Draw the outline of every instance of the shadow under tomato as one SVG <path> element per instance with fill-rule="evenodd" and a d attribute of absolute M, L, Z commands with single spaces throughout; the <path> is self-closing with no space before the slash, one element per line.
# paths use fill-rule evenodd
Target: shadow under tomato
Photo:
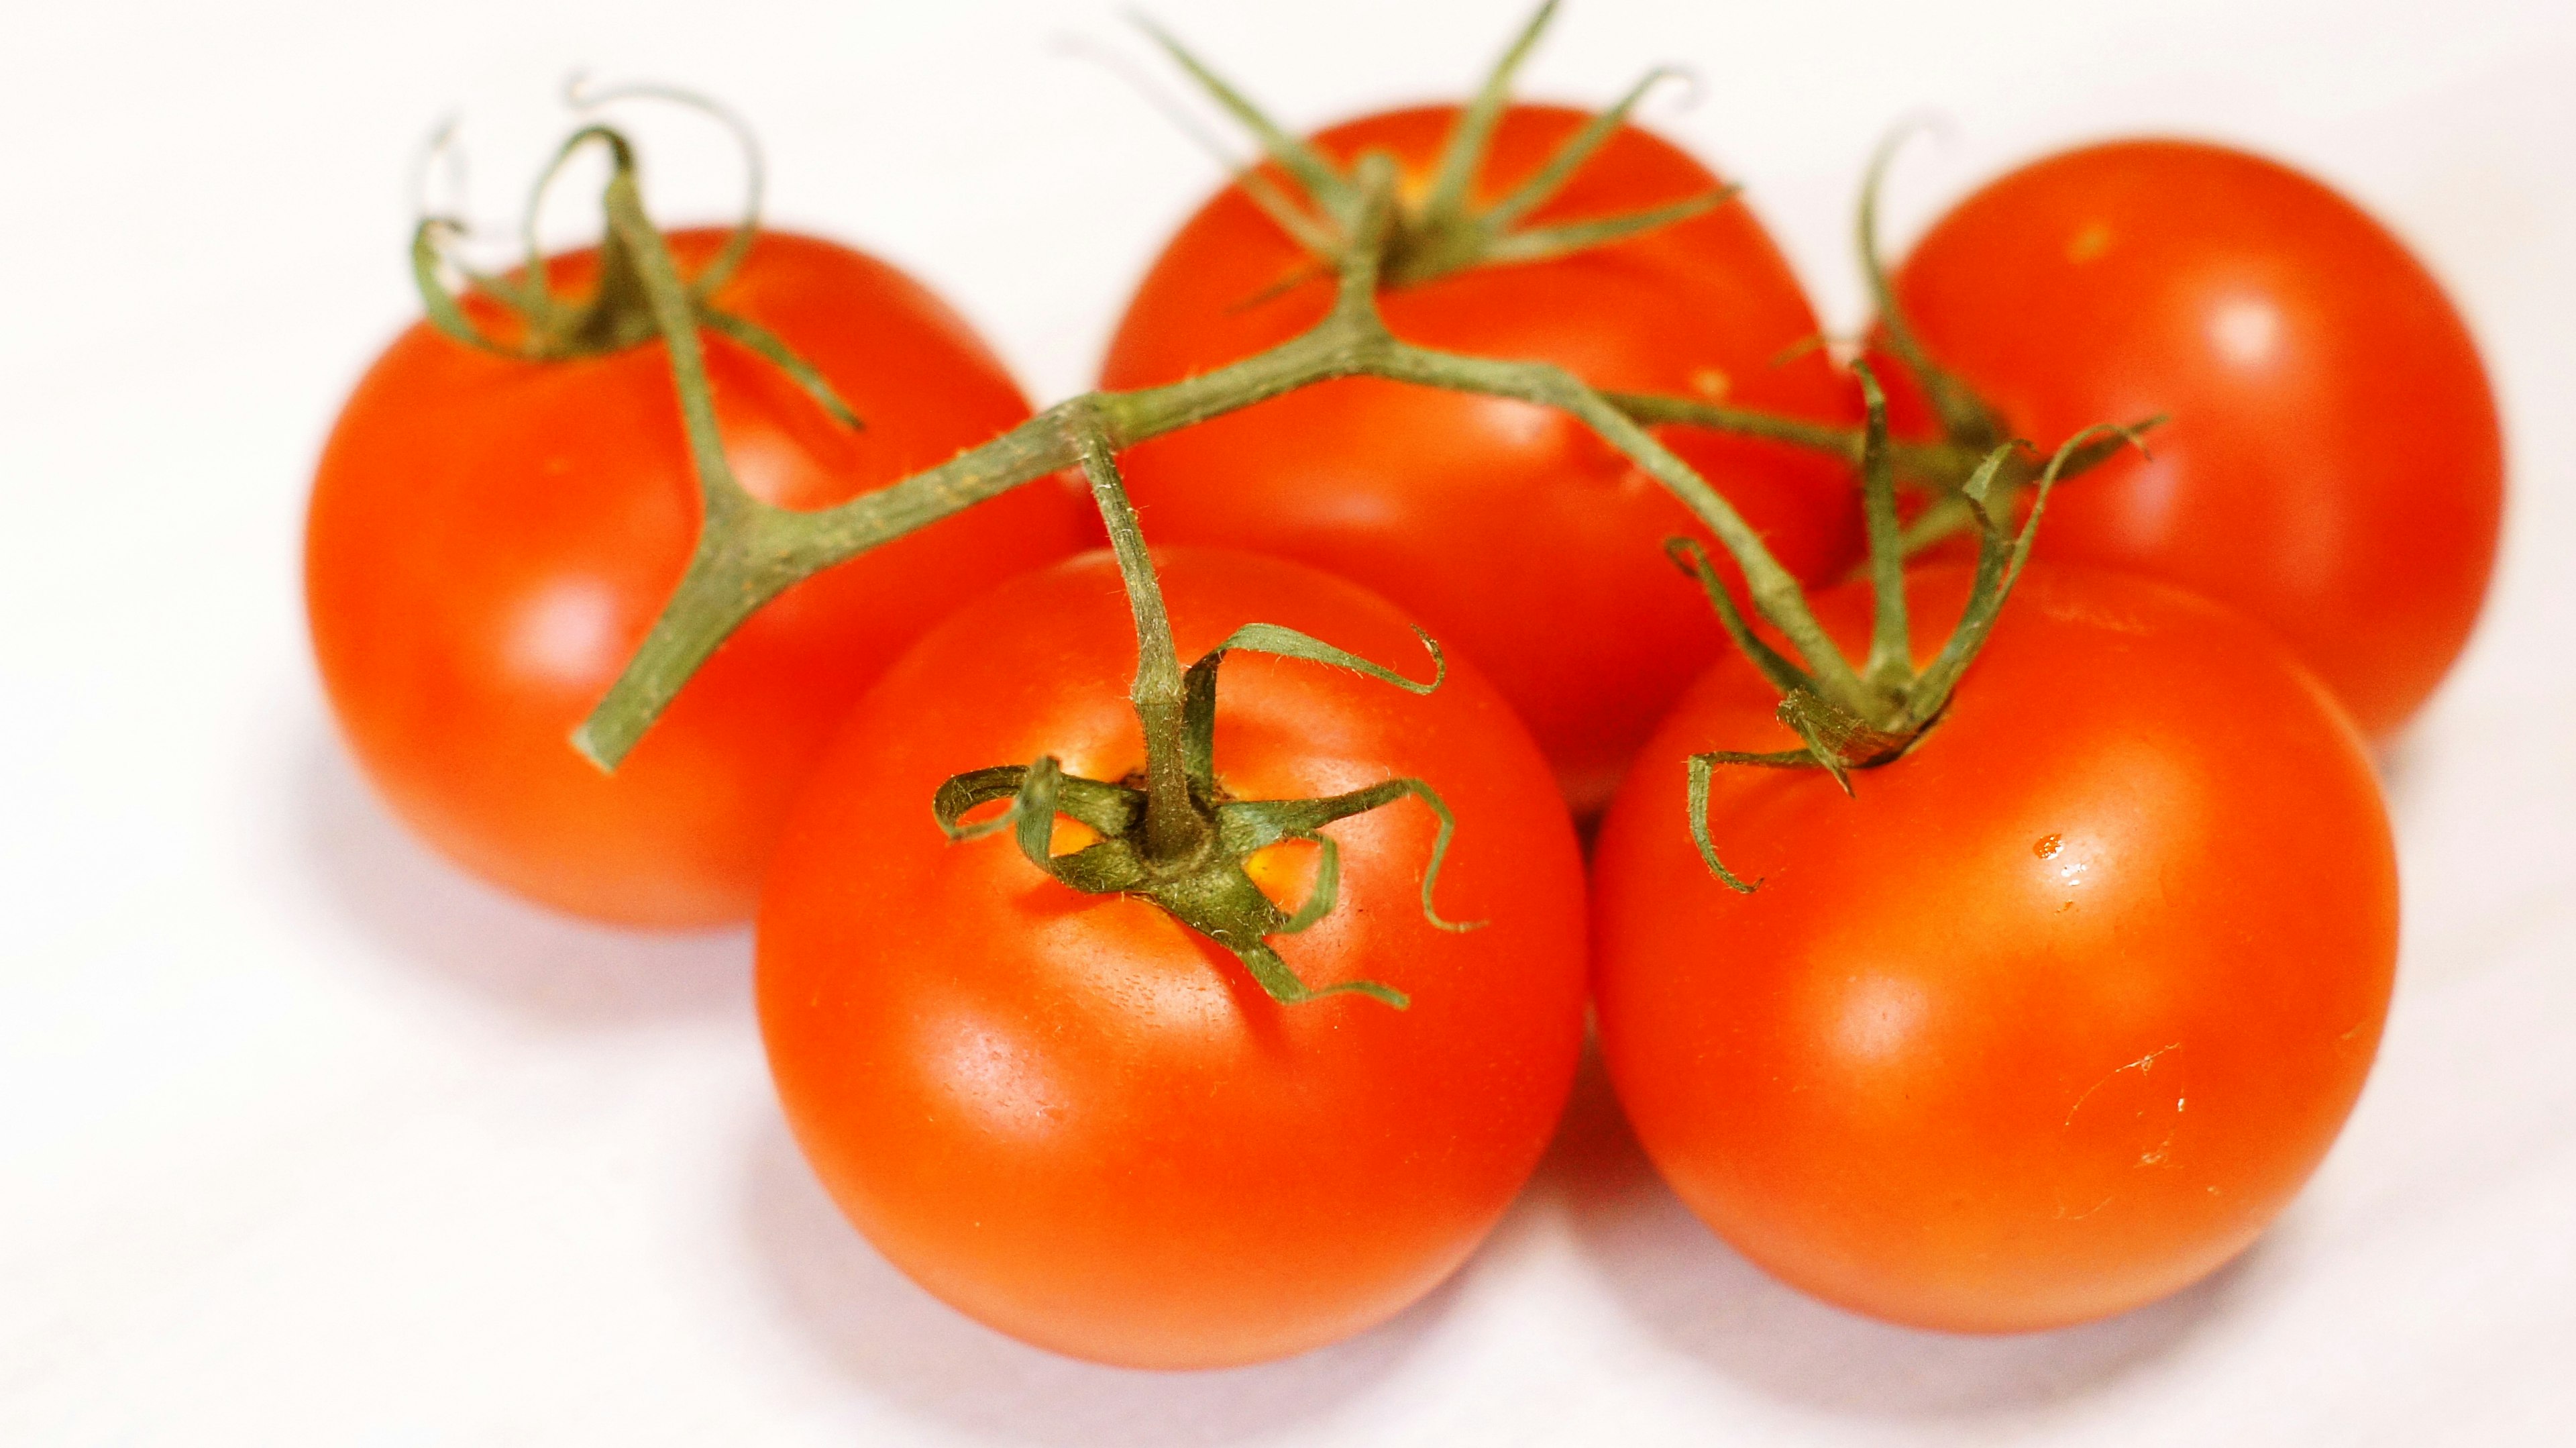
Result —
<path fill-rule="evenodd" d="M 1083 1363 L 1022 1344 L 955 1311 L 907 1279 L 850 1226 L 812 1175 L 781 1122 L 769 1117 L 751 1142 L 745 1206 L 746 1229 L 784 1315 L 834 1369 L 872 1395 L 976 1436 L 1002 1442 L 1143 1448 L 1207 1448 L 1275 1434 L 1282 1427 L 1346 1407 L 1405 1360 L 1451 1304 L 1455 1279 L 1382 1326 L 1353 1339 L 1276 1363 L 1201 1372 L 1149 1372 Z"/>
<path fill-rule="evenodd" d="M 1580 1248 L 1598 1264 L 1613 1294 L 1638 1321 L 1684 1355 L 1764 1395 L 1827 1410 L 1881 1417 L 1960 1417 L 2014 1413 L 2088 1394 L 2145 1367 L 2184 1343 L 2240 1289 L 2252 1251 L 2175 1297 L 2106 1321 L 2051 1332 L 1994 1337 L 1945 1334 L 1883 1324 L 1816 1301 L 1769 1277 L 1710 1231 L 1664 1186 L 1628 1128 L 1596 1052 L 1588 1051 L 1559 1137 L 1534 1186 L 1562 1201 Z"/>
<path fill-rule="evenodd" d="M 333 737 L 316 730 L 295 762 L 295 825 L 299 852 L 325 897 L 389 956 L 451 987 L 549 1027 L 586 1028 L 741 1013 L 749 997 L 749 945 L 746 931 L 659 932 L 598 926 L 518 901 L 470 876 L 410 837 L 377 801 Z"/>

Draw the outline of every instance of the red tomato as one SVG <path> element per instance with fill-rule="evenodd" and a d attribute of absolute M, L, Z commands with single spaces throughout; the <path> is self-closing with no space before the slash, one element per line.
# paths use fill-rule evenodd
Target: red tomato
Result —
<path fill-rule="evenodd" d="M 1250 548 L 1306 561 L 1380 590 L 1485 669 L 1536 734 L 1578 814 L 1602 807 L 1639 742 L 1722 645 L 1698 594 L 1657 556 L 1666 537 L 1706 532 L 1649 477 L 1571 418 L 1537 406 L 1350 378 L 1313 387 L 1132 449 L 1125 460 L 1131 492 L 1158 540 Z M 1689 394 L 1839 423 L 1857 420 L 1856 396 L 1820 353 L 1777 360 L 1819 326 L 1787 263 L 1741 203 L 1615 245 L 1553 261 L 1464 271 L 1381 296 L 1388 325 L 1408 342 L 1484 356 L 1556 362 L 1603 389 Z M 1103 368 L 1103 385 L 1117 390 L 1176 381 L 1279 344 L 1325 316 L 1334 286 L 1323 276 L 1273 292 L 1310 260 L 1239 188 L 1228 188 L 1181 228 L 1131 301 Z M 1840 462 L 1781 446 L 1675 427 L 1660 434 L 1761 530 L 1784 564 L 1804 579 L 1837 575 L 1859 555 L 1858 496 Z M 1718 180 L 1672 145 L 1634 128 L 1620 130 L 1532 224 L 1630 213 L 1713 190 Z M 1457 109 L 1431 107 L 1372 115 L 1323 132 L 1314 142 L 1337 161 L 1381 149 L 1398 159 L 1410 187 L 1426 187 Z M 1505 112 L 1476 196 L 1490 202 L 1535 170 L 1587 117 L 1575 110 L 1522 104 Z"/>
<path fill-rule="evenodd" d="M 1697 750 L 1796 748 L 1751 668 L 1733 660 L 1709 672 L 1647 747 L 1596 842 L 1596 1008 L 1607 1067 L 1645 1149 L 1693 1211 L 1763 1268 L 1829 1301 L 1901 1323 L 1974 1332 L 2046 1328 L 2119 1312 L 2182 1288 L 2242 1250 L 2286 1204 L 2327 1150 L 2365 1081 L 2388 1006 L 2396 944 L 2397 886 L 2391 838 L 2368 757 L 2330 696 L 2265 631 L 2238 615 L 2142 578 L 2039 566 L 2027 573 L 1944 715 L 1902 759 L 1855 775 L 1850 799 L 1823 772 L 1720 767 L 1709 813 L 1719 852 L 1759 889 L 1740 896 L 1709 876 L 1686 828 L 1684 757 Z M 1915 578 L 1919 640 L 1959 613 L 1967 575 L 1941 566 Z M 1866 594 L 1845 588 L 1820 601 L 1838 638 L 1866 637 Z"/>
<path fill-rule="evenodd" d="M 2463 646 L 2482 603 L 2495 551 L 2502 503 L 2502 451 L 2495 406 L 2472 338 L 2436 282 L 2395 237 L 2337 193 L 2284 166 L 2215 145 L 2133 140 L 2071 151 L 2015 171 L 1968 198 L 1925 235 L 1894 280 L 1899 302 L 1931 356 L 1982 394 L 2014 432 L 2048 446 L 2091 423 L 2170 415 L 2151 437 L 2152 461 L 2125 454 L 2055 494 L 2036 547 L 2040 557 L 2150 572 L 2232 605 L 2277 630 L 2375 738 L 2395 732 L 2422 704 Z"/>
<path fill-rule="evenodd" d="M 1058 487 L 1030 487 L 798 585 L 749 622 L 716 654 L 615 776 L 600 774 L 566 739 L 617 675 L 683 573 L 701 510 L 665 354 L 657 342 L 593 360 L 532 364 L 472 351 L 417 324 L 374 364 L 344 408 L 319 465 L 305 540 L 307 599 L 316 657 L 343 734 L 378 791 L 414 830 L 458 862 L 525 898 L 618 923 L 687 926 L 746 918 L 794 789 L 842 713 L 907 644 L 965 597 L 1080 546 L 1081 506 Z M 710 333 L 707 360 L 729 456 L 748 490 L 782 507 L 825 507 L 934 464 L 1025 419 L 1030 409 L 1001 365 L 946 305 L 885 264 L 819 239 L 765 232 L 715 302 L 768 328 L 817 368 L 866 423 L 848 432 L 772 366 Z M 670 238 L 685 272 L 712 257 L 724 233 L 698 230 Z M 594 254 L 552 262 L 560 291 L 588 285 Z"/>
<path fill-rule="evenodd" d="M 1043 875 L 1003 836 L 951 844 L 933 823 L 932 794 L 953 773 L 1055 754 L 1070 773 L 1113 781 L 1143 766 L 1142 737 L 1126 696 L 1137 654 L 1118 573 L 1105 553 L 1025 577 L 966 608 L 925 638 L 861 705 L 814 775 L 777 855 L 758 925 L 758 992 L 764 1035 L 787 1116 L 816 1171 L 855 1224 L 902 1270 L 959 1309 L 1024 1340 L 1087 1359 L 1159 1368 L 1235 1364 L 1293 1353 L 1360 1331 L 1421 1296 L 1456 1267 L 1499 1216 L 1541 1154 L 1567 1093 L 1583 1033 L 1583 880 L 1574 838 L 1541 756 L 1493 689 L 1461 662 L 1427 699 L 1318 664 L 1237 653 L 1223 666 L 1214 753 L 1220 784 L 1237 798 L 1321 796 L 1412 774 L 1442 790 L 1459 824 L 1436 890 L 1443 915 L 1488 923 L 1460 934 L 1427 923 L 1419 894 L 1436 818 L 1412 799 L 1328 826 L 1341 851 L 1339 905 L 1310 930 L 1274 942 L 1308 985 L 1374 978 L 1411 995 L 1407 1011 L 1347 995 L 1280 1007 L 1226 951 L 1137 897 L 1080 894 Z M 1396 610 L 1357 587 L 1282 561 L 1177 549 L 1163 557 L 1163 584 L 1184 661 L 1255 619 L 1303 630 L 1381 662 L 1420 660 L 1420 645 Z M 1298 841 L 1252 857 L 1255 880 L 1292 907 L 1312 876 L 1314 848 Z M 1076 848 L 1075 824 L 1058 819 L 1058 852 Z"/>

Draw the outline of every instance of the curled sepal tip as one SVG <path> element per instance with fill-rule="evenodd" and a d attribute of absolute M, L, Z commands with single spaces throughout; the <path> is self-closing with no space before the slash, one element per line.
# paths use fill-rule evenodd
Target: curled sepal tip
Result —
<path fill-rule="evenodd" d="M 1421 891 L 1421 907 L 1426 920 L 1437 928 L 1457 933 L 1483 928 L 1489 921 L 1454 922 L 1441 917 L 1433 903 L 1437 880 L 1456 829 L 1455 817 L 1439 794 L 1419 778 L 1398 781 L 1408 786 L 1411 792 L 1433 811 L 1440 823 L 1423 877 Z"/>
<path fill-rule="evenodd" d="M 1193 665 L 1213 672 L 1226 653 L 1241 650 L 1317 662 L 1352 671 L 1424 697 L 1434 692 L 1445 679 L 1445 654 L 1433 637 L 1417 625 L 1412 629 L 1435 665 L 1432 679 L 1419 682 L 1399 672 L 1302 632 L 1279 625 L 1256 622 L 1242 626 Z"/>
<path fill-rule="evenodd" d="M 1219 848 L 1246 855 L 1279 841 L 1309 835 L 1327 823 L 1370 811 L 1412 795 L 1432 811 L 1439 824 L 1421 882 L 1420 905 L 1426 921 L 1439 929 L 1461 933 L 1482 927 L 1487 921 L 1459 922 L 1445 919 L 1434 905 L 1437 883 L 1456 830 L 1455 816 L 1438 792 L 1420 778 L 1403 777 L 1323 799 L 1231 801 L 1217 808 Z"/>
<path fill-rule="evenodd" d="M 1392 669 L 1291 628 L 1257 622 L 1244 625 L 1189 666 L 1183 677 L 1183 742 L 1185 759 L 1193 778 L 1212 783 L 1215 710 L 1219 670 L 1227 654 L 1240 650 L 1313 662 L 1354 672 L 1418 695 L 1430 695 L 1446 680 L 1445 656 L 1436 641 L 1417 625 L 1414 630 L 1434 663 L 1433 677 L 1427 682 L 1414 680 Z"/>
<path fill-rule="evenodd" d="M 1375 1000 L 1396 1010 L 1409 1010 L 1410 998 L 1405 992 L 1377 981 L 1361 980 L 1338 982 L 1319 987 L 1307 986 L 1269 946 L 1257 942 L 1245 947 L 1229 947 L 1270 997 L 1281 1004 L 1293 1006 L 1336 995 L 1353 994 Z"/>
<path fill-rule="evenodd" d="M 1758 756 L 1724 752 L 1691 755 L 1688 760 L 1687 801 L 1691 834 L 1703 861 L 1712 874 L 1730 889 L 1742 894 L 1753 894 L 1763 882 L 1759 879 L 1748 882 L 1735 874 L 1722 860 L 1716 850 L 1707 816 L 1714 768 L 1721 763 L 1784 763 L 1788 761 L 1769 756 Z"/>
<path fill-rule="evenodd" d="M 1300 831 L 1288 837 L 1317 846 L 1318 858 L 1316 877 L 1307 898 L 1275 933 L 1282 935 L 1295 935 L 1311 927 L 1331 912 L 1338 902 L 1340 859 L 1338 842 L 1328 835 L 1314 831 Z"/>
<path fill-rule="evenodd" d="M 1133 829 L 1143 810 L 1143 793 L 1131 787 L 1064 775 L 1059 762 L 1049 755 L 1032 766 L 1002 766 L 967 772 L 943 782 L 933 799 L 934 818 L 951 841 L 968 841 L 1010 829 L 1026 830 L 1025 820 L 1035 815 L 1049 824 L 1056 813 L 1072 818 L 1105 836 L 1121 835 Z M 995 800 L 1009 800 L 1008 807 L 988 819 L 967 823 L 963 816 Z M 1043 856 L 1049 835 L 1041 835 L 1039 854 Z"/>

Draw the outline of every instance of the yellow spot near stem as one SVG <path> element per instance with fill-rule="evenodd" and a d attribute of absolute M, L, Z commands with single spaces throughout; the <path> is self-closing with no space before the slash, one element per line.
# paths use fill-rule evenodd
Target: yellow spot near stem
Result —
<path fill-rule="evenodd" d="M 1690 385 L 1695 392 L 1713 401 L 1723 399 L 1731 389 L 1731 379 L 1725 371 L 1714 367 L 1701 367 L 1690 375 Z"/>
<path fill-rule="evenodd" d="M 1244 860 L 1245 872 L 1253 882 L 1274 904 L 1293 914 L 1307 899 L 1313 886 L 1319 862 L 1320 849 L 1310 841 L 1288 840 L 1257 851 Z"/>
<path fill-rule="evenodd" d="M 1049 852 L 1058 855 L 1073 853 L 1100 841 L 1102 837 L 1096 830 L 1080 821 L 1059 814 L 1054 820 L 1050 837 Z"/>
<path fill-rule="evenodd" d="M 2113 233 L 2108 224 L 2097 220 L 2088 224 L 2073 237 L 2066 250 L 2067 261 L 2079 264 L 2089 262 L 2102 256 L 2109 248 L 2113 240 Z"/>

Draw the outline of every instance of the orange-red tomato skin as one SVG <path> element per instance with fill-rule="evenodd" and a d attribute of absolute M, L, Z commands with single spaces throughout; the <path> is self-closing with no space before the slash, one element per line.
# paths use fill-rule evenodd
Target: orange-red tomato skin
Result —
<path fill-rule="evenodd" d="M 1578 815 L 1599 810 L 1644 734 L 1722 644 L 1695 589 L 1660 560 L 1665 538 L 1706 533 L 1659 485 L 1570 417 L 1531 405 L 1358 378 L 1328 382 L 1136 447 L 1125 460 L 1134 495 L 1156 540 L 1246 548 L 1297 558 L 1380 590 L 1481 666 L 1532 727 Z M 1740 201 L 1615 246 L 1544 263 L 1479 268 L 1381 294 L 1382 314 L 1401 339 L 1482 357 L 1553 361 L 1600 388 L 1705 397 L 1832 422 L 1857 422 L 1857 394 L 1818 350 L 1782 359 L 1819 329 L 1788 263 Z M 1233 187 L 1192 216 L 1158 259 L 1123 318 L 1102 370 L 1105 387 L 1138 388 L 1205 372 L 1286 340 L 1323 318 L 1333 290 L 1301 249 Z M 1663 428 L 1657 435 L 1740 509 L 1786 566 L 1805 579 L 1835 577 L 1859 555 L 1858 496 L 1837 459 L 1695 429 Z M 1710 191 L 1718 179 L 1670 144 L 1632 127 L 1619 132 L 1533 224 L 1632 212 Z M 1322 132 L 1315 144 L 1337 158 L 1383 149 L 1425 185 L 1456 110 L 1427 106 L 1366 117 Z M 1504 114 L 1479 196 L 1492 201 L 1538 167 L 1586 118 L 1565 108 L 1518 104 Z"/>
<path fill-rule="evenodd" d="M 2235 1256 L 2277 1215 L 2324 1155 L 2361 1089 L 2387 1012 L 2397 936 L 2397 883 L 2389 829 L 2362 743 L 2324 691 L 2259 625 L 2144 578 L 2033 566 L 1943 719 L 1900 761 L 1856 774 L 1850 800 L 1819 772 L 1720 769 L 1709 815 L 1721 856 L 1760 889 L 1737 896 L 1706 873 L 1685 826 L 1683 757 L 1698 750 L 1787 748 L 1761 681 L 1733 660 L 1710 671 L 1649 745 L 1596 842 L 1596 1013 L 1611 1077 L 1646 1150 L 1694 1212 L 1755 1261 L 1798 1288 L 1888 1321 L 1970 1332 L 2042 1329 L 2117 1313 L 2178 1290 Z M 1918 618 L 1945 625 L 1964 597 L 1964 573 L 1935 566 L 1914 578 Z M 1865 598 L 1846 588 L 1819 605 L 1849 643 L 1866 634 Z"/>
<path fill-rule="evenodd" d="M 2503 449 L 2495 402 L 2472 336 L 2434 277 L 2381 225 L 2332 189 L 2277 163 L 2223 147 L 2178 141 L 2122 141 L 2073 150 L 2026 166 L 1982 188 L 1934 225 L 1893 278 L 1898 299 L 1930 353 L 1993 403 L 2016 433 L 2048 446 L 2090 424 L 2167 417 L 2147 438 L 2153 457 L 2122 456 L 2055 495 L 2036 547 L 2039 557 L 2151 573 L 2228 604 L 2278 630 L 2374 740 L 2389 737 L 2420 709 L 2464 646 L 2486 595 L 2503 513 Z"/>
<path fill-rule="evenodd" d="M 1055 486 L 1030 487 L 791 588 L 723 645 L 613 777 L 575 755 L 567 738 L 614 678 L 680 580 L 701 512 L 664 351 L 657 342 L 598 359 L 536 364 L 467 349 L 420 324 L 401 335 L 359 383 L 323 451 L 307 523 L 305 584 L 315 655 L 340 731 L 380 795 L 419 835 L 480 876 L 542 904 L 616 923 L 695 927 L 747 918 L 795 786 L 848 704 L 915 636 L 976 591 L 1080 546 L 1081 506 Z M 769 231 L 715 300 L 769 328 L 816 366 L 865 420 L 862 431 L 841 430 L 776 369 L 710 335 L 708 365 L 728 452 L 745 487 L 769 502 L 800 509 L 831 505 L 938 462 L 1025 419 L 1028 405 L 998 361 L 946 306 L 892 267 L 822 240 Z M 671 241 L 686 270 L 706 262 L 722 234 L 681 231 Z M 584 286 L 592 257 L 556 259 L 559 286 Z"/>
<path fill-rule="evenodd" d="M 1274 943 L 1308 983 L 1377 978 L 1411 995 L 1408 1011 L 1345 995 L 1285 1008 L 1266 998 L 1235 959 L 1141 899 L 1083 896 L 1043 876 L 1004 835 L 950 844 L 932 821 L 931 793 L 951 773 L 1054 753 L 1071 772 L 1115 780 L 1142 765 L 1142 738 L 1125 697 L 1135 660 L 1127 607 L 1108 557 L 1094 554 L 1008 585 L 935 630 L 861 705 L 817 772 L 778 855 L 758 927 L 760 1021 L 787 1117 L 814 1168 L 853 1222 L 916 1282 L 989 1325 L 1060 1353 L 1130 1366 L 1200 1368 L 1280 1357 L 1361 1331 L 1419 1297 L 1455 1268 L 1502 1212 L 1542 1152 L 1571 1080 L 1583 1030 L 1581 860 L 1542 758 L 1492 689 L 1461 663 L 1428 699 L 1316 664 L 1237 653 L 1224 664 L 1215 745 L 1219 781 L 1240 798 L 1322 795 L 1412 773 L 1435 781 L 1459 819 L 1437 900 L 1444 914 L 1488 923 L 1454 934 L 1424 920 L 1418 894 L 1435 824 L 1412 800 L 1329 826 L 1343 853 L 1340 905 L 1310 930 Z M 1400 613 L 1354 586 L 1275 560 L 1182 549 L 1162 553 L 1164 584 L 1184 660 L 1255 618 L 1298 628 L 1411 671 L 1426 661 Z M 1254 860 L 1276 898 L 1302 899 L 1313 853 L 1301 844 Z"/>

